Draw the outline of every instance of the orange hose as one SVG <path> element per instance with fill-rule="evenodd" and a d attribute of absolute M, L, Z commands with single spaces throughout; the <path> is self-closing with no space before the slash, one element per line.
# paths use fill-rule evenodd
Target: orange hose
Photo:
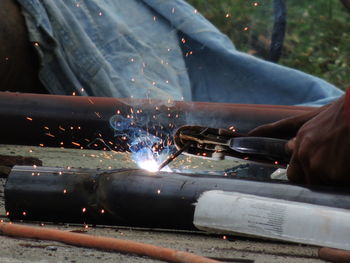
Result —
<path fill-rule="evenodd" d="M 331 262 L 338 263 L 350 263 L 350 251 L 343 250 L 331 248 L 327 248 L 325 247 L 319 249 L 318 254 L 321 259 Z"/>
<path fill-rule="evenodd" d="M 148 244 L 99 236 L 94 236 L 83 234 L 75 233 L 54 229 L 43 228 L 19 225 L 10 223 L 0 223 L 0 234 L 2 235 L 25 238 L 29 238 L 62 242 L 68 244 L 77 246 L 94 248 L 106 250 L 111 250 L 123 253 L 130 253 L 149 257 L 170 262 L 185 263 L 219 263 L 219 261 L 214 260 L 190 253 L 167 248 L 160 247 Z"/>

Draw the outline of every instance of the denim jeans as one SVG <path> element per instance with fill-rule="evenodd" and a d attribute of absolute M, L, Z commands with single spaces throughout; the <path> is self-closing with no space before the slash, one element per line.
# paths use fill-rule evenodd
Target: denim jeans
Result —
<path fill-rule="evenodd" d="M 296 70 L 262 60 L 236 50 L 233 43 L 192 7 L 183 0 L 76 0 L 17 0 L 21 6 L 29 33 L 30 39 L 37 51 L 41 62 L 39 77 L 50 93 L 98 96 L 145 98 L 197 101 L 291 105 L 301 104 L 306 105 L 321 105 L 329 102 L 344 94 L 339 89 L 320 79 Z"/>

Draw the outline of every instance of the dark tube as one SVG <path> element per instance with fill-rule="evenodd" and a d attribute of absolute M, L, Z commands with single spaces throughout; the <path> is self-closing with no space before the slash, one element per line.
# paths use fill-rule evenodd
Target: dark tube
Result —
<path fill-rule="evenodd" d="M 286 0 L 274 0 L 274 22 L 272 34 L 271 38 L 270 55 L 269 60 L 273 62 L 277 63 L 282 53 L 283 43 L 285 35 L 287 20 L 286 16 L 287 16 L 286 4 Z"/>
<path fill-rule="evenodd" d="M 225 128 L 235 126 L 239 132 L 244 133 L 257 126 L 308 111 L 313 108 L 307 107 L 260 105 L 247 105 L 216 103 L 186 102 L 166 102 L 151 100 L 121 99 L 113 98 L 87 97 L 9 93 L 5 92 L 0 92 L 0 120 L 3 125 L 0 134 L 0 144 L 13 144 L 75 148 L 94 148 L 94 141 L 98 139 L 96 145 L 102 140 L 112 149 L 118 149 L 115 140 L 114 133 L 109 123 L 110 118 L 115 114 L 135 120 L 137 126 L 146 129 L 152 133 L 152 129 L 160 128 L 169 133 L 184 124 Z"/>
<path fill-rule="evenodd" d="M 96 223 L 103 224 L 165 228 L 179 228 L 184 229 L 193 228 L 193 223 L 194 206 L 198 198 L 206 190 L 223 190 L 274 198 L 348 209 L 350 208 L 350 197 L 348 189 L 334 191 L 330 188 L 308 188 L 301 186 L 284 183 L 254 181 L 207 175 L 188 175 L 162 172 L 152 173 L 142 170 L 129 170 L 102 171 L 83 169 L 70 169 L 23 166 L 15 166 L 9 176 L 5 188 L 5 206 L 10 218 L 14 220 L 28 220 L 58 222 Z"/>

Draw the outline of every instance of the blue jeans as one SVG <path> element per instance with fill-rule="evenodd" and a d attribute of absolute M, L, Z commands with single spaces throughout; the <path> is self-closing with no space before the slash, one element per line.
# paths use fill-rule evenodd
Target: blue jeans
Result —
<path fill-rule="evenodd" d="M 183 0 L 82 0 L 49 0 L 45 1 L 35 0 L 17 0 L 22 8 L 31 41 L 35 44 L 41 62 L 40 79 L 51 94 L 70 94 L 74 92 L 78 95 L 143 98 L 223 102 L 292 105 L 298 104 L 311 105 L 321 105 L 329 102 L 344 94 L 339 89 L 320 79 L 296 70 L 271 63 L 237 51 L 231 41 Z"/>

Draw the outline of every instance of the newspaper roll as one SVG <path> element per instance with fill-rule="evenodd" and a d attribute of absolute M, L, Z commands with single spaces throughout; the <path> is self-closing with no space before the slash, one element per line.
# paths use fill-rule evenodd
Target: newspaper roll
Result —
<path fill-rule="evenodd" d="M 197 228 L 205 231 L 225 234 L 236 233 L 252 236 L 287 241 L 350 250 L 350 210 L 283 200 L 244 194 L 234 192 L 214 191 L 207 191 L 201 195 L 196 205 L 194 217 L 194 224 Z"/>

